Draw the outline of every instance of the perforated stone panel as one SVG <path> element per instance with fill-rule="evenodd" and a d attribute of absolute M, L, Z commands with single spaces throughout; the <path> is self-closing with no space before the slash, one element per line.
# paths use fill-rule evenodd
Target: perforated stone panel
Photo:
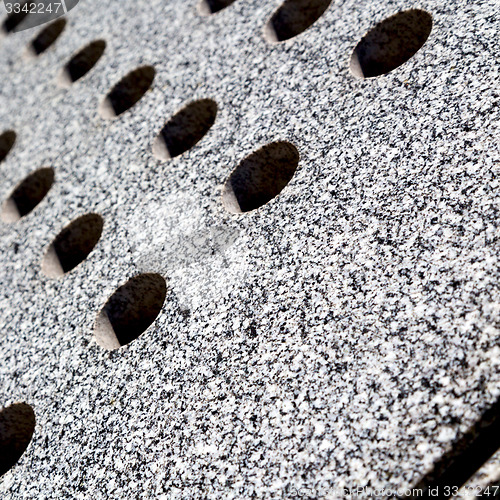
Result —
<path fill-rule="evenodd" d="M 4 35 L 0 42 L 0 135 L 0 194 L 0 409 L 19 402 L 32 408 L 36 420 L 32 438 L 24 421 L 0 431 L 0 450 L 13 435 L 29 445 L 17 462 L 13 459 L 0 479 L 1 498 L 298 498 L 347 498 L 343 488 L 369 488 L 362 493 L 434 486 L 443 478 L 460 487 L 476 470 L 453 469 L 453 464 L 467 456 L 468 445 L 495 428 L 500 391 L 499 322 L 499 135 L 498 1 L 379 0 L 287 1 L 162 0 L 82 0 L 66 16 L 53 24 Z M 498 460 L 494 458 L 480 484 L 497 479 Z M 480 465 L 489 458 L 476 450 L 469 463 Z"/>

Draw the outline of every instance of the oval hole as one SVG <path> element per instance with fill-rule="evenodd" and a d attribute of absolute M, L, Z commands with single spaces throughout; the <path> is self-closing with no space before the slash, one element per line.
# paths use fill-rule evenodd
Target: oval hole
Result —
<path fill-rule="evenodd" d="M 217 105 L 213 100 L 207 99 L 201 99 L 193 102 L 184 107 L 171 118 L 160 132 L 153 145 L 153 153 L 158 159 L 165 160 L 178 156 L 195 146 L 207 133 L 215 122 L 217 111 Z"/>
<path fill-rule="evenodd" d="M 151 66 L 144 66 L 136 69 L 123 78 L 119 83 L 115 85 L 103 102 L 101 103 L 100 110 L 101 115 L 105 118 L 114 118 L 120 115 L 135 105 L 144 95 L 152 85 L 155 75 L 155 69 Z"/>
<path fill-rule="evenodd" d="M 224 9 L 232 4 L 236 0 L 200 0 L 202 1 L 198 4 L 200 13 L 204 15 L 208 15 L 216 13 Z"/>
<path fill-rule="evenodd" d="M 264 205 L 277 196 L 291 180 L 298 166 L 299 160 L 299 154 L 295 146 L 284 141 L 267 144 L 243 160 L 226 181 L 223 191 L 223 202 L 226 209 L 232 213 L 242 213 L 254 210 Z"/>
<path fill-rule="evenodd" d="M 106 42 L 103 40 L 96 40 L 85 47 L 76 54 L 71 59 L 64 67 L 59 77 L 58 82 L 61 86 L 65 87 L 69 86 L 83 77 L 95 66 L 104 53 L 106 46 Z"/>
<path fill-rule="evenodd" d="M 10 152 L 14 145 L 17 137 L 15 131 L 9 130 L 0 135 L 0 163 L 4 160 Z"/>
<path fill-rule="evenodd" d="M 432 30 L 432 16 L 423 10 L 413 9 L 395 14 L 378 24 L 363 37 L 354 50 L 350 62 L 350 69 L 355 76 L 362 78 L 370 78 L 386 74 L 405 63 L 424 45 Z"/>
<path fill-rule="evenodd" d="M 271 17 L 264 30 L 265 38 L 270 42 L 281 42 L 293 38 L 307 29 L 321 17 L 330 5 L 331 0 L 286 0 Z"/>
<path fill-rule="evenodd" d="M 51 46 L 55 43 L 62 33 L 66 25 L 67 21 L 64 19 L 58 19 L 52 23 L 40 32 L 36 38 L 32 41 L 30 45 L 30 49 L 33 54 L 37 56 L 43 53 Z"/>
<path fill-rule="evenodd" d="M 31 406 L 24 403 L 17 403 L 7 407 L 0 411 L 0 476 L 4 474 L 16 464 L 23 454 L 31 441 L 35 427 L 35 415 Z"/>
<path fill-rule="evenodd" d="M 17 3 L 21 7 L 19 12 L 17 14 L 13 11 L 7 16 L 2 25 L 3 31 L 8 34 L 14 31 L 17 27 L 24 19 L 28 14 L 28 9 L 22 9 L 30 2 L 26 1 L 21 2 L 19 0 Z"/>
<path fill-rule="evenodd" d="M 110 298 L 98 316 L 95 325 L 95 337 L 98 344 L 105 349 L 114 350 L 131 342 L 139 337 L 154 321 L 161 311 L 166 295 L 166 283 L 163 277 L 157 274 L 141 274 L 131 279 L 125 284 L 116 290 Z"/>
<path fill-rule="evenodd" d="M 62 276 L 73 269 L 86 259 L 98 242 L 101 236 L 103 228 L 103 220 L 101 216 L 97 214 L 88 214 L 78 218 L 68 225 L 56 238 L 47 251 L 42 262 L 42 271 L 47 277 L 56 278 Z"/>
<path fill-rule="evenodd" d="M 54 170 L 51 168 L 43 168 L 34 172 L 21 182 L 11 195 L 5 202 L 2 208 L 1 217 L 4 222 L 14 222 L 29 214 L 44 198 L 52 186 L 54 181 Z"/>

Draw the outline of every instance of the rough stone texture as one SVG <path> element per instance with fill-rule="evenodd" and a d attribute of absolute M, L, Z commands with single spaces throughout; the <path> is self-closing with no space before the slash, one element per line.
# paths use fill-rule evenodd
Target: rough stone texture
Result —
<path fill-rule="evenodd" d="M 55 183 L 45 199 L 26 217 L 12 224 L 0 223 L 0 407 L 21 401 L 31 405 L 37 418 L 33 439 L 18 464 L 0 479 L 1 498 L 245 498 L 294 497 L 296 488 L 313 498 L 336 498 L 339 487 L 407 488 L 415 485 L 500 396 L 499 259 L 499 136 L 498 1 L 336 0 L 312 27 L 289 41 L 273 44 L 263 38 L 263 28 L 280 3 L 238 0 L 214 15 L 201 16 L 195 0 L 83 0 L 68 15 L 66 28 L 54 45 L 38 57 L 27 58 L 24 50 L 43 27 L 5 36 L 0 42 L 0 128 L 17 132 L 15 147 L 0 165 L 0 200 L 4 201 L 27 174 L 46 165 L 55 169 Z M 164 311 L 140 338 L 113 352 L 104 351 L 93 339 L 94 321 L 111 294 L 137 272 L 160 273 L 168 282 Z M 296 175 L 278 197 L 256 211 L 238 215 L 227 213 L 220 198 L 225 181 L 240 161 L 265 144 L 282 139 L 295 144 L 301 156 Z M 408 62 L 387 75 L 363 81 L 348 70 L 352 51 L 364 34 L 382 20 L 409 7 L 431 12 L 434 26 L 426 44 Z M 213 128 L 193 149 L 169 161 L 156 160 L 151 147 L 166 121 L 189 101 L 215 99 L 219 110 Z M 45 277 L 40 262 L 53 240 L 71 221 L 89 212 L 104 217 L 103 236 L 86 261 L 58 280 Z M 155 66 L 154 85 L 135 106 L 112 121 L 102 118 L 97 109 L 111 88 L 129 72 L 142 65 Z M 58 74 L 73 55 L 97 38 L 107 41 L 105 53 L 90 73 L 67 89 L 57 85 Z"/>

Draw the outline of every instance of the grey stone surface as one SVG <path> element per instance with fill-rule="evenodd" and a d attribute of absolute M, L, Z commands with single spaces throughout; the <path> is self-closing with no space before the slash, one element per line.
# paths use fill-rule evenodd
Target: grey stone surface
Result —
<path fill-rule="evenodd" d="M 37 418 L 33 438 L 21 460 L 0 479 L 1 498 L 295 498 L 299 489 L 308 498 L 342 498 L 340 487 L 409 488 L 417 483 L 500 396 L 499 263 L 499 57 L 497 0 L 470 2 L 351 0 L 336 0 L 310 28 L 288 41 L 272 44 L 264 38 L 264 28 L 280 2 L 239 0 L 214 15 L 201 15 L 196 0 L 106 1 L 82 0 L 68 15 L 63 35 L 39 57 L 28 57 L 25 49 L 43 27 L 4 36 L 0 43 L 0 131 L 15 130 L 18 139 L 0 166 L 0 199 L 2 203 L 28 174 L 42 167 L 53 167 L 56 179 L 48 194 L 30 214 L 15 223 L 0 223 L 0 408 L 19 401 L 31 405 Z M 138 273 L 159 273 L 167 282 L 167 295 L 162 312 L 142 336 L 117 350 L 107 352 L 94 341 L 95 320 L 113 292 Z M 372 80 L 354 77 L 349 68 L 352 52 L 367 31 L 389 16 L 414 7 L 432 14 L 433 30 L 423 46 L 405 65 Z M 277 197 L 257 210 L 243 214 L 228 213 L 221 199 L 224 183 L 240 162 L 263 145 L 286 140 L 298 149 L 301 161 L 293 178 Z M 219 107 L 214 125 L 194 148 L 166 162 L 155 158 L 152 145 L 165 124 L 183 106 L 198 99 L 213 99 Z M 92 212 L 104 218 L 102 237 L 84 262 L 57 280 L 43 275 L 40 262 L 57 235 L 75 219 Z M 104 119 L 98 110 L 110 89 L 128 73 L 145 64 L 156 69 L 153 85 L 136 105 L 115 119 Z M 93 70 L 68 88 L 58 85 L 59 73 L 72 56 L 95 39 L 108 45 Z"/>

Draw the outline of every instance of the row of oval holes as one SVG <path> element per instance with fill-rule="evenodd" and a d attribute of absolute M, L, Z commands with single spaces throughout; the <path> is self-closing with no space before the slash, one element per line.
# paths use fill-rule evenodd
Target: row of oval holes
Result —
<path fill-rule="evenodd" d="M 107 350 L 113 350 L 129 343 L 141 335 L 155 320 L 163 307 L 167 291 L 166 283 L 162 275 L 145 273 L 135 276 L 115 291 L 98 315 L 95 326 L 95 337 L 98 344 Z M 268 144 L 241 161 L 229 177 L 223 189 L 223 204 L 230 213 L 243 213 L 257 209 L 278 195 L 291 180 L 299 164 L 298 150 L 290 143 L 282 141 Z M 376 26 L 363 37 L 354 50 L 350 62 L 350 69 L 356 77 L 369 78 L 388 73 L 410 59 L 424 44 L 432 30 L 432 17 L 425 11 L 413 9 L 395 14 Z M 181 155 L 196 145 L 208 132 L 216 120 L 217 106 L 212 99 L 201 99 L 188 104 L 173 116 L 161 130 L 153 144 L 153 154 L 162 161 Z M 46 252 L 42 261 L 42 270 L 47 277 L 56 278 L 62 276 L 84 261 L 97 244 L 102 234 L 103 220 L 99 214 L 87 214 L 73 221 L 57 236 Z M 30 442 L 35 426 L 34 412 L 29 405 L 21 403 L 9 406 L 0 413 L 0 476 L 10 469 L 18 460 Z M 264 30 L 264 37 L 271 42 L 280 42 L 293 38 L 313 24 L 327 9 L 332 0 L 287 0 L 273 15 Z M 116 118 L 134 106 L 150 88 L 156 75 L 152 66 L 143 66 L 132 71 L 114 86 L 98 108 L 104 119 Z M 41 167 L 18 185 L 3 205 L 0 215 L 4 222 L 14 222 L 28 214 L 43 200 L 54 182 L 54 169 Z M 75 54 L 64 67 L 58 78 L 59 86 L 68 87 L 86 75 L 97 63 L 104 53 L 107 43 L 97 39 Z M 60 18 L 44 29 L 29 45 L 28 51 L 37 57 L 49 48 L 63 32 L 66 21 Z M 235 0 L 203 0 L 199 10 L 204 14 L 215 13 L 232 4 Z M 6 157 L 16 143 L 15 131 L 8 131 L 0 135 L 0 162 Z M 15 28 L 17 20 L 11 16 L 3 23 L 4 30 L 10 32 Z"/>

